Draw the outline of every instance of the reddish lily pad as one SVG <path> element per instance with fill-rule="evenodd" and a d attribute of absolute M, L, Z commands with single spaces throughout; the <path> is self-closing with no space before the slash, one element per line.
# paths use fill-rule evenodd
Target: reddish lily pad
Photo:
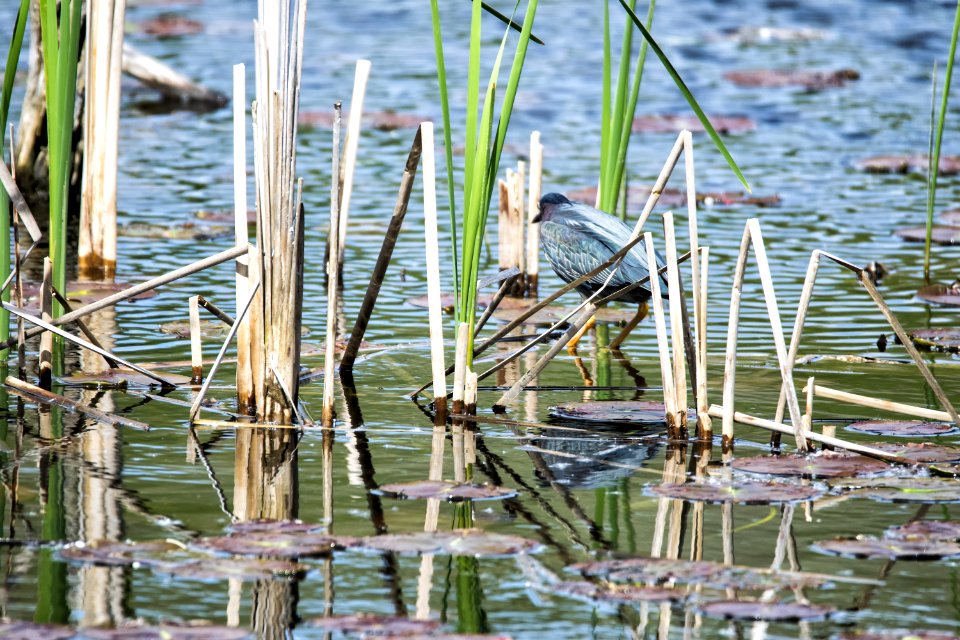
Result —
<path fill-rule="evenodd" d="M 918 347 L 934 351 L 953 352 L 953 353 L 960 352 L 960 328 L 956 327 L 947 327 L 945 328 L 939 328 L 921 329 L 910 331 L 909 335 L 913 343 Z"/>
<path fill-rule="evenodd" d="M 0 637 L 10 640 L 63 640 L 75 637 L 75 632 L 71 627 L 60 625 L 11 620 L 0 624 Z"/>
<path fill-rule="evenodd" d="M 428 480 L 406 483 L 396 483 L 379 486 L 379 491 L 384 494 L 402 498 L 417 499 L 437 499 L 455 501 L 470 499 L 476 500 L 501 499 L 515 496 L 516 492 L 512 489 L 484 484 L 462 483 L 447 481 L 433 481 Z"/>
<path fill-rule="evenodd" d="M 884 532 L 884 537 L 895 539 L 922 539 L 940 541 L 960 542 L 960 521 L 952 520 L 921 520 L 902 525 L 889 528 Z"/>
<path fill-rule="evenodd" d="M 941 212 L 940 219 L 944 224 L 955 226 L 960 226 L 960 208 L 954 208 Z"/>
<path fill-rule="evenodd" d="M 538 325 L 553 325 L 569 315 L 574 311 L 573 307 L 549 306 L 541 309 L 525 320 L 523 324 Z M 637 309 L 605 307 L 595 312 L 595 318 L 599 322 L 623 326 L 633 318 Z M 533 301 L 529 301 L 528 305 L 520 306 L 515 305 L 504 308 L 501 303 L 493 313 L 493 317 L 504 322 L 510 322 L 518 318 Z M 570 318 L 575 319 L 579 311 Z"/>
<path fill-rule="evenodd" d="M 363 122 L 365 126 L 382 131 L 392 131 L 402 129 L 415 129 L 423 122 L 432 120 L 432 118 L 423 115 L 400 113 L 388 111 L 363 112 Z M 329 129 L 333 127 L 334 115 L 332 111 L 301 111 L 299 117 L 299 123 L 304 126 Z M 349 114 L 344 112 L 341 117 L 344 125 L 348 122 Z"/>
<path fill-rule="evenodd" d="M 867 475 L 889 470 L 888 464 L 864 456 L 827 452 L 822 452 L 817 454 L 807 456 L 799 455 L 770 455 L 735 459 L 731 465 L 735 469 L 746 472 L 779 476 L 814 478 L 826 478 Z"/>
<path fill-rule="evenodd" d="M 781 482 L 741 482 L 733 483 L 690 482 L 681 484 L 664 484 L 651 487 L 651 492 L 662 497 L 712 503 L 766 504 L 813 500 L 823 495 L 824 490 L 812 485 L 789 484 Z"/>
<path fill-rule="evenodd" d="M 527 308 L 536 302 L 531 299 L 505 298 L 498 304 L 498 310 L 517 308 Z M 455 306 L 455 298 L 453 294 L 441 294 L 441 304 L 442 308 L 445 313 L 453 313 Z M 429 305 L 428 296 L 425 295 L 409 298 L 406 303 L 416 307 L 427 308 Z M 495 294 L 487 293 L 489 294 L 478 294 L 477 299 L 477 304 L 480 309 L 484 308 L 490 303 Z"/>
<path fill-rule="evenodd" d="M 960 226 L 936 225 L 931 226 L 931 242 L 940 245 L 953 245 L 960 244 Z M 904 240 L 912 242 L 925 242 L 926 238 L 926 227 L 906 227 L 894 230 L 894 234 Z"/>
<path fill-rule="evenodd" d="M 324 525 L 315 523 L 306 523 L 299 520 L 287 520 L 257 519 L 256 520 L 242 521 L 233 523 L 227 527 L 228 531 L 234 534 L 264 533 L 281 534 L 293 534 L 322 532 L 326 529 Z"/>
<path fill-rule="evenodd" d="M 870 536 L 857 536 L 855 537 L 842 537 L 817 542 L 812 545 L 812 549 L 825 554 L 856 558 L 879 558 L 893 560 L 935 560 L 960 556 L 960 545 L 949 541 L 880 539 Z"/>
<path fill-rule="evenodd" d="M 334 550 L 356 546 L 361 542 L 358 538 L 320 534 L 300 533 L 281 534 L 269 532 L 254 532 L 224 536 L 203 538 L 191 542 L 192 548 L 229 554 L 288 558 L 326 556 Z"/>
<path fill-rule="evenodd" d="M 644 602 L 679 602 L 684 600 L 689 596 L 681 590 L 665 587 L 650 587 L 627 585 L 600 585 L 584 581 L 572 581 L 548 585 L 550 592 L 555 594 L 569 596 L 580 599 L 620 604 Z"/>
<path fill-rule="evenodd" d="M 696 196 L 698 205 L 709 207 L 718 206 L 741 205 L 767 207 L 780 205 L 781 199 L 778 195 L 762 196 L 756 196 L 739 192 L 699 192 Z M 672 207 L 686 206 L 687 196 L 686 191 L 673 188 L 667 188 L 661 194 L 658 203 L 663 206 Z M 649 188 L 641 187 L 629 187 L 628 192 L 628 207 L 640 209 L 644 206 L 651 192 Z M 568 192 L 568 197 L 572 200 L 592 204 L 596 202 L 597 187 L 587 187 Z"/>
<path fill-rule="evenodd" d="M 417 634 L 429 634 L 440 627 L 440 622 L 432 620 L 418 620 L 405 617 L 383 616 L 364 614 L 334 616 L 312 619 L 307 622 L 308 626 L 334 632 L 380 636 L 388 635 L 409 636 Z"/>
<path fill-rule="evenodd" d="M 139 30 L 143 33 L 159 37 L 175 37 L 200 34 L 204 31 L 203 23 L 172 13 L 164 13 L 139 23 Z"/>
<path fill-rule="evenodd" d="M 951 478 L 931 477 L 889 477 L 866 479 L 855 483 L 851 483 L 847 486 L 861 486 L 856 492 L 856 496 L 865 497 L 879 501 L 905 503 L 949 503 L 960 502 L 960 481 Z"/>
<path fill-rule="evenodd" d="M 813 587 L 822 585 L 829 581 L 824 575 L 765 569 L 703 561 L 691 561 L 676 559 L 639 557 L 600 561 L 574 565 L 570 568 L 589 576 L 598 576 L 614 582 L 670 582 L 688 584 L 701 584 L 716 588 L 761 589 L 800 586 Z"/>
<path fill-rule="evenodd" d="M 219 320 L 200 320 L 200 329 L 201 337 L 205 339 L 224 339 L 230 331 L 231 326 Z M 173 321 L 159 325 L 159 330 L 161 333 L 168 334 L 178 339 L 187 339 L 191 338 L 190 323 L 187 319 L 182 321 Z M 301 326 L 301 336 L 308 336 L 310 333 L 309 327 Z"/>
<path fill-rule="evenodd" d="M 236 640 L 253 637 L 251 633 L 240 628 L 213 625 L 203 622 L 198 623 L 166 623 L 158 625 L 150 625 L 132 624 L 112 629 L 87 627 L 83 629 L 82 637 L 86 639 L 98 640 Z"/>
<path fill-rule="evenodd" d="M 137 542 L 124 542 L 104 540 L 99 540 L 85 543 L 81 542 L 70 544 L 60 549 L 60 556 L 66 560 L 112 566 L 124 566 L 138 564 L 150 565 L 162 560 L 171 553 L 177 553 L 183 551 L 183 547 L 174 543 L 163 541 Z"/>
<path fill-rule="evenodd" d="M 828 71 L 819 70 L 775 69 L 755 69 L 726 72 L 723 77 L 741 87 L 773 88 L 790 87 L 799 87 L 812 91 L 844 86 L 850 81 L 859 79 L 860 75 L 855 69 L 843 69 Z"/>
<path fill-rule="evenodd" d="M 621 423 L 662 424 L 665 420 L 665 405 L 659 402 L 651 401 L 616 401 L 610 400 L 572 403 L 550 407 L 549 411 L 551 416 L 557 419 L 601 423 Z"/>
<path fill-rule="evenodd" d="M 632 125 L 632 132 L 637 133 L 676 133 L 685 129 L 693 133 L 701 133 L 705 131 L 703 124 L 695 115 L 681 114 L 655 114 L 651 115 L 642 115 L 635 118 Z M 716 131 L 721 134 L 735 134 L 753 131 L 756 127 L 756 122 L 746 116 L 734 116 L 712 115 L 708 118 Z"/>
<path fill-rule="evenodd" d="M 893 173 L 897 174 L 916 173 L 926 173 L 929 161 L 928 156 L 919 154 L 908 155 L 883 155 L 870 157 L 856 162 L 854 166 L 858 169 L 870 173 Z M 955 175 L 960 172 L 960 156 L 940 156 L 939 175 Z"/>
<path fill-rule="evenodd" d="M 710 617 L 737 620 L 748 620 L 778 622 L 793 622 L 804 620 L 822 619 L 830 615 L 835 609 L 826 606 L 798 603 L 767 602 L 738 600 L 727 600 L 703 603 L 699 608 L 701 613 Z"/>
<path fill-rule="evenodd" d="M 160 563 L 152 567 L 155 572 L 170 574 L 179 578 L 201 580 L 223 580 L 227 579 L 254 580 L 285 579 L 302 577 L 310 569 L 305 565 L 285 560 L 256 558 L 203 558 L 205 559 L 188 562 Z"/>
<path fill-rule="evenodd" d="M 208 225 L 191 222 L 169 225 L 134 222 L 118 226 L 117 234 L 121 236 L 154 239 L 192 240 L 200 242 L 233 235 L 235 231 L 234 227 L 223 225 Z"/>
<path fill-rule="evenodd" d="M 916 296 L 922 300 L 930 303 L 945 306 L 960 306 L 960 282 L 955 282 L 950 285 L 938 283 L 922 287 L 917 291 Z"/>
<path fill-rule="evenodd" d="M 917 462 L 930 463 L 955 462 L 960 460 L 960 448 L 926 443 L 900 443 L 883 442 L 879 443 L 869 443 L 870 446 L 879 450 L 904 457 Z"/>
<path fill-rule="evenodd" d="M 156 386 L 160 384 L 157 380 L 138 372 L 126 368 L 121 367 L 95 372 L 76 371 L 67 376 L 59 377 L 58 381 L 67 386 L 78 386 L 90 388 L 124 388 L 128 386 Z M 166 372 L 157 374 L 171 385 L 178 386 L 190 384 L 190 378 L 182 375 Z"/>
<path fill-rule="evenodd" d="M 884 436 L 906 437 L 911 436 L 935 436 L 951 432 L 956 429 L 952 424 L 940 422 L 912 421 L 884 420 L 864 421 L 852 423 L 846 427 L 850 430 Z"/>
<path fill-rule="evenodd" d="M 478 529 L 461 529 L 452 531 L 418 532 L 402 534 L 391 534 L 369 537 L 362 539 L 362 546 L 369 549 L 402 553 L 444 553 L 454 555 L 479 556 L 504 556 L 531 552 L 539 548 L 539 543 L 522 537 L 488 532 Z"/>
<path fill-rule="evenodd" d="M 235 220 L 235 212 L 232 210 L 218 210 L 214 211 L 208 210 L 200 210 L 195 213 L 196 218 L 209 222 L 234 224 Z M 248 225 L 255 225 L 257 221 L 256 209 L 249 209 L 246 218 Z"/>
<path fill-rule="evenodd" d="M 950 632 L 935 630 L 909 629 L 894 629 L 890 630 L 867 630 L 843 633 L 839 636 L 839 640 L 960 640 L 960 637 Z"/>

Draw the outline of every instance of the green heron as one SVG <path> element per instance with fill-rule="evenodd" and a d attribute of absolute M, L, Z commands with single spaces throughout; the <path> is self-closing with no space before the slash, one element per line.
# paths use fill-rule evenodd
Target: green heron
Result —
<path fill-rule="evenodd" d="M 545 255 L 560 278 L 569 283 L 581 277 L 605 262 L 631 240 L 632 229 L 617 217 L 584 204 L 571 201 L 560 193 L 548 193 L 540 199 L 540 212 L 533 222 L 540 222 L 541 245 Z M 635 245 L 626 255 L 601 296 L 612 295 L 650 275 L 646 253 Z M 647 302 L 652 295 L 649 288 L 641 286 L 624 293 L 620 300 L 637 303 L 640 309 L 624 330 L 609 344 L 610 348 L 617 348 L 647 314 Z M 576 288 L 585 299 L 599 290 L 610 275 L 610 269 L 606 269 Z M 572 353 L 581 337 L 596 321 L 592 320 L 571 339 L 568 348 Z M 663 296 L 667 297 L 668 286 L 665 278 L 661 276 Z M 658 270 L 663 264 L 663 258 L 657 254 Z"/>

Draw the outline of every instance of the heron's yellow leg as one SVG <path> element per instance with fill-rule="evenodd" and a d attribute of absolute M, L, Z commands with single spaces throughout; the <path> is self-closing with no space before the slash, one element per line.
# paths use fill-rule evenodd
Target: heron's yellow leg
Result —
<path fill-rule="evenodd" d="M 577 345 L 580 339 L 591 329 L 592 329 L 596 322 L 596 318 L 594 315 L 567 343 L 567 349 L 570 354 L 575 354 Z"/>
<path fill-rule="evenodd" d="M 609 345 L 610 349 L 614 350 L 618 349 L 628 336 L 648 314 L 648 306 L 645 302 L 639 304 L 637 313 Z"/>

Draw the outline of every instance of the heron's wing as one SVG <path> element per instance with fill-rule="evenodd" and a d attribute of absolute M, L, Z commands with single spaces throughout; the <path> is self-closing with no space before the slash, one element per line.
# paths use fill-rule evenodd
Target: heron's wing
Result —
<path fill-rule="evenodd" d="M 616 252 L 595 235 L 576 225 L 572 226 L 551 221 L 540 223 L 541 243 L 544 253 L 558 275 L 567 283 L 579 278 L 598 267 Z M 610 282 L 611 290 L 631 284 L 646 275 L 646 271 L 634 280 L 629 279 L 634 275 L 635 269 L 621 267 Z M 602 285 L 610 274 L 609 267 L 587 281 L 598 286 Z"/>

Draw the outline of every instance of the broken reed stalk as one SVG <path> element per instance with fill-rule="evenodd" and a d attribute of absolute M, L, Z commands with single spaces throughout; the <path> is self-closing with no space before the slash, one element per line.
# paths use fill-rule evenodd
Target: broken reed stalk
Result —
<path fill-rule="evenodd" d="M 7 376 L 4 382 L 6 386 L 11 388 L 14 393 L 33 400 L 70 409 L 76 412 L 87 414 L 99 422 L 116 426 L 123 426 L 145 431 L 151 429 L 148 424 L 125 417 L 105 412 L 61 395 L 53 393 L 12 376 Z"/>
<path fill-rule="evenodd" d="M 43 235 L 35 219 L 11 172 L 3 162 L 0 162 L 0 182 L 6 191 L 13 209 L 18 215 L 25 228 L 27 229 L 33 243 L 39 242 Z"/>
<path fill-rule="evenodd" d="M 13 230 L 15 301 L 18 307 L 23 308 L 22 258 L 19 241 L 19 231 L 20 217 L 17 208 L 12 208 L 13 220 Z M 23 319 L 17 317 L 17 349 L 18 377 L 26 381 L 26 365 L 25 342 L 25 324 Z M 13 128 L 11 123 L 10 128 L 11 152 L 11 167 L 14 172 L 15 168 L 13 146 Z"/>
<path fill-rule="evenodd" d="M 498 181 L 499 204 L 498 211 L 498 263 L 501 271 L 517 267 L 523 274 L 525 265 L 524 227 L 526 226 L 523 215 L 524 165 L 521 161 L 517 172 L 507 168 L 506 179 Z M 513 290 L 508 294 L 512 297 L 522 297 L 524 285 L 522 277 L 516 282 Z"/>
<path fill-rule="evenodd" d="M 39 386 L 48 391 L 52 387 L 53 349 L 53 335 L 50 331 L 42 335 L 40 342 L 39 363 Z M 49 324 L 52 318 L 52 265 L 49 257 L 45 257 L 43 263 L 43 274 L 40 295 L 41 320 Z M 0 302 L 5 307 L 7 303 Z"/>
<path fill-rule="evenodd" d="M 227 104 L 228 98 L 218 91 L 210 89 L 196 83 L 157 59 L 124 42 L 122 60 L 122 72 L 159 93 L 166 98 L 175 100 L 185 104 L 216 107 L 221 107 Z"/>
<path fill-rule="evenodd" d="M 116 270 L 116 229 L 117 177 L 121 71 L 123 52 L 125 9 L 126 0 L 88 0 L 84 65 L 85 104 L 83 111 L 84 124 L 80 224 L 78 254 L 80 275 L 94 279 L 112 278 Z"/>
<path fill-rule="evenodd" d="M 422 130 L 418 128 L 407 158 L 394 210 L 384 237 L 383 243 L 348 343 L 341 358 L 340 365 L 341 374 L 352 371 L 366 329 L 368 325 L 394 249 L 408 206 L 422 152 Z M 340 226 L 344 223 L 341 210 Z"/>
<path fill-rule="evenodd" d="M 233 173 L 234 225 L 235 247 L 245 247 L 249 246 L 249 232 L 247 218 L 247 187 L 246 112 L 247 107 L 245 65 L 237 64 L 233 66 Z M 238 411 L 242 414 L 249 414 L 255 403 L 255 396 L 251 358 L 252 342 L 249 319 L 238 328 L 236 381 L 237 389 Z M 249 281 L 249 252 L 244 252 L 237 256 L 235 262 L 235 315 L 239 315 L 242 302 L 247 296 Z M 203 305 L 203 297 L 199 301 Z"/>
<path fill-rule="evenodd" d="M 708 323 L 707 318 L 709 247 L 702 247 L 701 252 L 701 263 L 699 273 L 700 279 L 699 284 L 694 282 L 693 289 L 699 288 L 699 295 L 696 302 L 698 309 L 696 318 L 698 351 L 696 381 L 697 427 L 697 434 L 699 439 L 709 441 L 712 437 L 712 421 L 708 413 L 709 406 L 707 380 L 707 337 Z"/>
<path fill-rule="evenodd" d="M 532 131 L 530 139 L 528 202 L 527 211 L 526 272 L 526 297 L 536 298 L 538 286 L 539 258 L 539 223 L 532 222 L 539 214 L 539 203 L 542 187 L 542 174 L 543 148 L 540 142 L 540 131 Z"/>
<path fill-rule="evenodd" d="M 666 328 L 662 295 L 658 277 L 652 277 L 650 281 L 652 312 L 654 317 L 661 372 L 667 426 L 671 438 L 676 437 L 679 426 L 677 415 L 677 401 L 671 364 L 669 343 Z M 644 234 L 648 264 L 657 264 L 652 234 L 648 232 Z"/>
<path fill-rule="evenodd" d="M 197 300 L 199 307 L 207 310 L 215 317 L 228 326 L 232 326 L 235 322 L 234 319 L 227 314 L 215 304 L 207 299 L 202 295 L 198 295 Z"/>
<path fill-rule="evenodd" d="M 593 303 L 587 302 L 580 312 L 576 320 L 572 322 L 563 336 L 552 345 L 550 349 L 515 382 L 511 388 L 504 393 L 494 406 L 494 410 L 500 410 L 516 399 L 523 390 L 547 365 L 586 324 L 593 316 L 597 308 Z M 484 373 L 484 377 L 490 374 L 489 371 Z M 514 357 L 520 354 L 515 353 Z"/>
<path fill-rule="evenodd" d="M 812 431 L 812 419 L 814 399 L 815 377 L 812 376 L 808 378 L 807 385 L 802 389 L 806 394 L 805 411 L 803 417 L 803 427 L 805 432 Z"/>
<path fill-rule="evenodd" d="M 894 413 L 898 413 L 924 419 L 951 422 L 950 413 L 877 398 L 843 391 L 820 385 L 812 385 L 808 382 L 803 391 L 809 393 L 811 390 L 814 396 L 877 409 Z"/>
<path fill-rule="evenodd" d="M 434 130 L 432 122 L 425 122 L 420 125 L 422 135 L 424 207 L 425 253 L 428 296 L 429 331 L 430 339 L 434 405 L 437 424 L 444 424 L 446 419 L 446 390 L 440 272 L 439 245 L 436 192 L 436 175 Z M 506 291 L 506 287 L 502 284 L 501 289 Z"/>
<path fill-rule="evenodd" d="M 90 343 L 104 350 L 104 348 L 97 338 L 82 320 L 77 319 L 73 321 Z M 55 287 L 51 287 L 51 291 L 54 297 L 61 305 L 65 312 L 69 312 L 72 310 L 68 301 Z M 103 356 L 106 363 L 109 368 L 118 368 L 118 363 L 111 358 Z M 18 317 L 18 325 L 23 325 L 23 319 Z M 19 298 L 21 302 L 20 307 L 22 309 L 22 295 Z M 18 330 L 22 331 L 22 327 Z"/>
<path fill-rule="evenodd" d="M 189 298 L 189 317 L 192 367 L 191 372 L 191 384 L 196 385 L 202 384 L 203 380 L 203 366 L 202 341 L 200 321 L 198 296 L 193 296 Z"/>
<path fill-rule="evenodd" d="M 332 426 L 334 419 L 334 384 L 333 377 L 336 354 L 336 340 L 337 336 L 336 323 L 338 289 L 341 270 L 339 245 L 340 229 L 340 140 L 342 105 L 338 100 L 334 105 L 334 116 L 332 138 L 331 171 L 330 225 L 328 230 L 326 271 L 327 283 L 327 309 L 323 391 L 321 424 L 326 427 Z"/>
<path fill-rule="evenodd" d="M 725 358 L 722 400 L 724 411 L 722 418 L 722 444 L 724 449 L 733 444 L 734 434 L 735 370 L 739 320 L 739 309 L 747 256 L 750 240 L 750 232 L 749 227 L 745 226 L 740 245 L 735 270 L 731 295 Z"/>
<path fill-rule="evenodd" d="M 686 324 L 682 309 L 684 298 L 677 261 L 676 239 L 672 212 L 663 213 L 663 222 L 665 238 L 668 284 L 670 294 L 669 299 L 672 343 L 673 367 L 673 391 L 675 406 L 675 427 L 680 437 L 685 439 L 687 424 L 687 389 L 684 341 L 684 331 Z M 656 257 L 651 263 L 648 253 L 648 264 L 657 265 Z M 694 258 L 693 263 L 698 262 Z"/>
<path fill-rule="evenodd" d="M 340 228 L 338 238 L 339 255 L 337 264 L 342 265 L 344 255 L 349 214 L 361 126 L 364 99 L 366 87 L 370 72 L 371 64 L 369 60 L 359 59 L 356 65 L 353 93 L 351 99 L 346 136 L 344 142 L 344 152 L 340 177 Z"/>

